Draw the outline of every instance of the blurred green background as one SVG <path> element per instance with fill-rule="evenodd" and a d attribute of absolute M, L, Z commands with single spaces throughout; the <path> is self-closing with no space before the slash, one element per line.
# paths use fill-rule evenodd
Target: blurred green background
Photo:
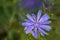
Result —
<path fill-rule="evenodd" d="M 37 14 L 37 12 L 38 10 L 33 11 L 25 10 L 20 6 L 19 5 L 20 3 L 18 2 L 22 0 L 0 0 L 0 40 L 37 40 L 39 39 L 35 39 L 31 34 L 26 35 L 28 34 L 25 34 L 24 28 L 21 24 L 24 20 L 26 18 L 25 14 L 26 16 L 26 12 L 27 13 L 30 12 L 28 13 L 33 13 L 33 12 Z M 52 6 L 51 4 L 52 8 L 50 9 L 42 9 L 44 14 L 44 12 L 47 12 L 49 14 L 51 19 L 50 19 L 52 22 L 50 25 L 52 28 L 53 29 L 48 32 L 50 34 L 41 38 L 44 40 L 59 40 L 60 40 L 60 0 L 53 0 L 52 2 Z M 45 38 L 46 39 L 44 39 L 44 38 Z"/>

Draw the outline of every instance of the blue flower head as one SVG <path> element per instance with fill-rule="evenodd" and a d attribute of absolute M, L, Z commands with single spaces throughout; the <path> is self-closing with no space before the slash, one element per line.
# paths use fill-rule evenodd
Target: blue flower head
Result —
<path fill-rule="evenodd" d="M 43 11 L 39 10 L 37 16 L 34 14 L 32 14 L 32 16 L 28 14 L 26 15 L 28 19 L 29 20 L 24 20 L 26 21 L 21 24 L 24 26 L 25 26 L 26 34 L 31 33 L 32 33 L 32 35 L 36 38 L 38 38 L 38 30 L 40 32 L 41 36 L 48 35 L 48 33 L 43 30 L 49 31 L 51 28 L 51 27 L 47 25 L 51 23 L 51 21 L 47 19 L 51 18 L 47 15 L 49 14 L 45 14 L 41 17 L 42 12 Z"/>

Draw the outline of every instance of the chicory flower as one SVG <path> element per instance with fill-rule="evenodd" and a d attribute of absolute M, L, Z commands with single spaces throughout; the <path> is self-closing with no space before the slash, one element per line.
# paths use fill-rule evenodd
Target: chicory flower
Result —
<path fill-rule="evenodd" d="M 21 24 L 24 26 L 25 26 L 26 34 L 31 33 L 32 33 L 32 35 L 36 38 L 38 38 L 38 30 L 40 32 L 41 36 L 48 35 L 48 33 L 44 31 L 47 30 L 45 31 L 50 31 L 51 29 L 51 27 L 47 24 L 50 24 L 52 22 L 48 19 L 51 18 L 47 15 L 49 14 L 43 14 L 45 15 L 41 16 L 42 12 L 43 11 L 39 10 L 37 16 L 34 14 L 32 14 L 32 16 L 29 14 L 26 15 L 28 19 L 29 20 L 24 20 L 26 21 Z"/>

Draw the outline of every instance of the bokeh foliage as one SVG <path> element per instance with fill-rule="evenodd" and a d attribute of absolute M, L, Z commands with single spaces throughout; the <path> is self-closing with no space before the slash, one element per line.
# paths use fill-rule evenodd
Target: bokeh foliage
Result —
<path fill-rule="evenodd" d="M 27 11 L 27 10 L 25 11 L 25 10 L 22 10 L 22 7 L 19 8 L 18 6 L 19 3 L 18 3 L 19 0 L 0 0 L 0 40 L 37 40 L 37 39 L 33 38 L 33 36 L 31 34 L 28 34 L 29 35 L 25 34 L 24 27 L 21 24 L 24 20 L 27 17 L 25 16 L 27 12 L 32 13 L 31 11 Z M 49 15 L 50 15 L 50 18 L 51 18 L 50 20 L 53 22 L 50 25 L 52 27 L 52 30 L 49 32 L 49 35 L 42 37 L 43 38 L 43 40 L 46 40 L 44 38 L 46 38 L 47 40 L 60 40 L 60 0 L 54 0 L 52 2 L 54 4 L 52 8 L 51 11 L 48 12 Z M 38 10 L 35 11 L 34 13 L 37 13 Z M 43 13 L 46 11 L 45 9 L 42 10 L 44 11 Z M 45 10 L 45 11 L 44 10 Z M 48 10 L 47 11 L 48 11 Z"/>

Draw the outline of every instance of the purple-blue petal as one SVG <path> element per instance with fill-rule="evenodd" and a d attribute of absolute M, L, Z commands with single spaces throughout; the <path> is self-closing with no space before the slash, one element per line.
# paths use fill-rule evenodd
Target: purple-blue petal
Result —
<path fill-rule="evenodd" d="M 24 26 L 29 26 L 33 24 L 34 23 L 24 22 L 21 24 Z"/>
<path fill-rule="evenodd" d="M 50 24 L 52 22 L 50 21 L 46 21 L 41 23 L 39 24 Z"/>
<path fill-rule="evenodd" d="M 50 17 L 49 18 L 48 14 L 44 14 L 39 21 L 41 23 L 47 21 Z"/>
<path fill-rule="evenodd" d="M 38 22 L 40 18 L 42 13 L 42 10 L 39 10 L 37 16 L 37 20 Z"/>
<path fill-rule="evenodd" d="M 25 21 L 30 23 L 34 23 L 30 20 L 27 20 L 27 19 Z"/>
<path fill-rule="evenodd" d="M 46 21 L 41 24 L 50 24 L 52 22 L 50 21 Z"/>
<path fill-rule="evenodd" d="M 47 33 L 43 30 L 44 29 L 39 28 L 38 29 L 42 36 L 47 35 L 49 34 Z M 42 35 L 43 32 L 44 35 Z"/>
<path fill-rule="evenodd" d="M 32 35 L 36 38 L 38 38 L 38 33 L 34 31 L 32 31 Z"/>
<path fill-rule="evenodd" d="M 41 32 L 39 33 L 43 36 L 45 35 Z"/>
<path fill-rule="evenodd" d="M 40 25 L 40 28 L 47 30 L 45 31 L 50 31 L 51 29 L 51 27 L 47 25 Z"/>
<path fill-rule="evenodd" d="M 38 30 L 42 36 L 44 36 L 43 32 L 41 32 L 38 28 Z"/>
<path fill-rule="evenodd" d="M 37 28 L 34 28 L 35 32 L 37 32 Z"/>
<path fill-rule="evenodd" d="M 23 29 L 26 30 L 27 30 L 29 26 L 27 26 Z"/>
<path fill-rule="evenodd" d="M 26 34 L 30 33 L 34 27 L 35 26 L 28 26 L 26 29 Z"/>
<path fill-rule="evenodd" d="M 31 15 L 28 14 L 26 15 L 28 19 L 34 22 L 34 21 Z"/>
<path fill-rule="evenodd" d="M 33 12 L 32 16 L 34 20 L 35 22 L 36 20 L 36 16 Z"/>

